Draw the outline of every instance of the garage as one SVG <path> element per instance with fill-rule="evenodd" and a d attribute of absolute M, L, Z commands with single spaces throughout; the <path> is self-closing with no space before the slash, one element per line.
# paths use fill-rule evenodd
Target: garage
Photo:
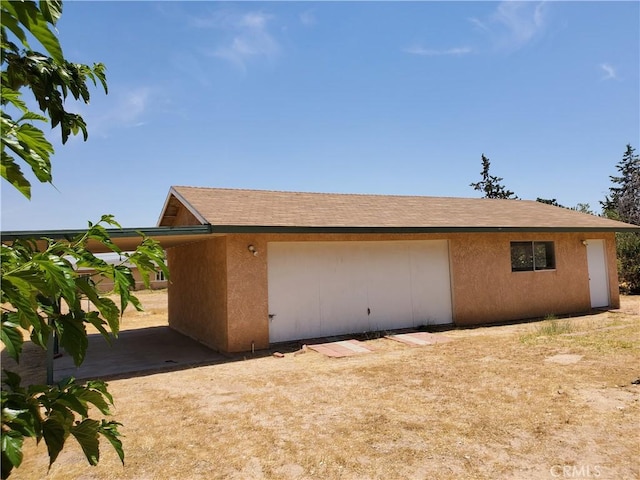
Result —
<path fill-rule="evenodd" d="M 448 242 L 444 240 L 418 240 L 414 241 L 328 242 L 268 242 L 268 279 L 269 343 L 342 334 L 452 323 L 452 310 Z"/>

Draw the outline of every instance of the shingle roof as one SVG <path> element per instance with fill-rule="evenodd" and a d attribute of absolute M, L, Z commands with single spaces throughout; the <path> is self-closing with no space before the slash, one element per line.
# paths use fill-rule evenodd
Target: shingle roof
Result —
<path fill-rule="evenodd" d="M 395 228 L 400 229 L 413 228 L 436 229 L 519 228 L 610 230 L 640 229 L 640 227 L 533 201 L 442 197 L 314 193 L 189 187 L 178 186 L 172 187 L 159 222 L 160 226 L 173 224 L 167 212 L 171 200 L 180 202 L 203 223 L 220 226 L 279 227 Z"/>

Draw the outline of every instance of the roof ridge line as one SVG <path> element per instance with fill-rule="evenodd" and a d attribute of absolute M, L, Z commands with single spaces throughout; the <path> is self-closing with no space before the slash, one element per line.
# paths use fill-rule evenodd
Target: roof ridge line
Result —
<path fill-rule="evenodd" d="M 411 198 L 453 199 L 468 200 L 485 200 L 489 201 L 516 200 L 526 202 L 535 202 L 534 200 L 524 199 L 496 199 L 477 197 L 446 196 L 438 195 L 402 194 L 366 193 L 325 192 L 298 191 L 290 190 L 255 189 L 245 188 L 217 187 L 207 187 L 178 185 L 172 185 L 171 188 L 180 188 L 206 190 L 218 190 L 234 192 L 249 192 L 272 193 L 296 194 L 329 196 L 333 196 L 337 195 L 341 196 L 358 197 L 388 197 Z"/>

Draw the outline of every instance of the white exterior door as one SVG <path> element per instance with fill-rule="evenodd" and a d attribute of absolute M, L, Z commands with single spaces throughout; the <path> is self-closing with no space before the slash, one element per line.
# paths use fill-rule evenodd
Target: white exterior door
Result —
<path fill-rule="evenodd" d="M 587 253 L 591 307 L 596 308 L 609 306 L 609 288 L 606 261 L 604 240 L 599 239 L 597 240 L 587 240 Z"/>
<path fill-rule="evenodd" d="M 447 240 L 429 241 L 349 242 L 274 242 L 268 244 L 268 290 L 270 321 L 270 342 L 409 327 L 430 324 L 452 323 L 452 314 L 448 248 Z"/>

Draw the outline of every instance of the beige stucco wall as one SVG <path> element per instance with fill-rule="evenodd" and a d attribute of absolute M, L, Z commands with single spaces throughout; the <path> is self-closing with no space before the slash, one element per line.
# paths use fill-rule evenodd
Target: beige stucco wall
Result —
<path fill-rule="evenodd" d="M 171 277 L 168 292 L 168 306 L 169 326 L 174 329 L 199 341 L 215 350 L 230 351 L 227 339 L 227 310 L 226 251 L 227 237 L 220 237 L 167 249 L 167 259 Z"/>
<path fill-rule="evenodd" d="M 269 344 L 267 264 L 267 247 L 265 239 L 260 236 L 244 235 L 234 235 L 228 237 L 227 250 L 227 278 L 228 284 L 227 298 L 230 317 L 228 336 L 229 347 L 231 351 L 247 351 L 253 348 L 258 349 L 268 348 Z M 248 249 L 248 245 L 254 245 L 258 254 L 254 256 Z"/>
<path fill-rule="evenodd" d="M 563 314 L 590 311 L 586 248 L 581 241 L 588 239 L 604 238 L 607 252 L 611 307 L 619 307 L 614 234 L 550 233 L 520 234 L 504 233 L 462 234 L 382 234 L 378 235 L 298 234 L 252 234 L 232 235 L 167 250 L 172 281 L 169 291 L 169 321 L 171 326 L 218 350 L 234 352 L 265 348 L 269 345 L 267 242 L 286 241 L 370 241 L 448 239 L 449 244 L 452 292 L 453 318 L 456 325 L 470 325 L 543 316 L 547 314 Z M 510 241 L 555 241 L 556 269 L 551 271 L 511 272 Z M 259 254 L 254 257 L 248 249 L 253 244 Z"/>
<path fill-rule="evenodd" d="M 510 234 L 459 235 L 452 236 L 450 244 L 454 307 L 454 320 L 457 325 L 469 325 L 544 316 L 548 314 L 563 314 L 585 312 L 591 309 L 586 247 L 581 240 L 600 238 L 605 239 L 609 269 L 610 304 L 615 307 L 619 306 L 617 275 L 615 264 L 615 242 L 613 234 L 556 233 L 552 234 Z M 556 269 L 547 271 L 511 272 L 510 245 L 511 241 L 553 241 L 555 247 Z"/>

